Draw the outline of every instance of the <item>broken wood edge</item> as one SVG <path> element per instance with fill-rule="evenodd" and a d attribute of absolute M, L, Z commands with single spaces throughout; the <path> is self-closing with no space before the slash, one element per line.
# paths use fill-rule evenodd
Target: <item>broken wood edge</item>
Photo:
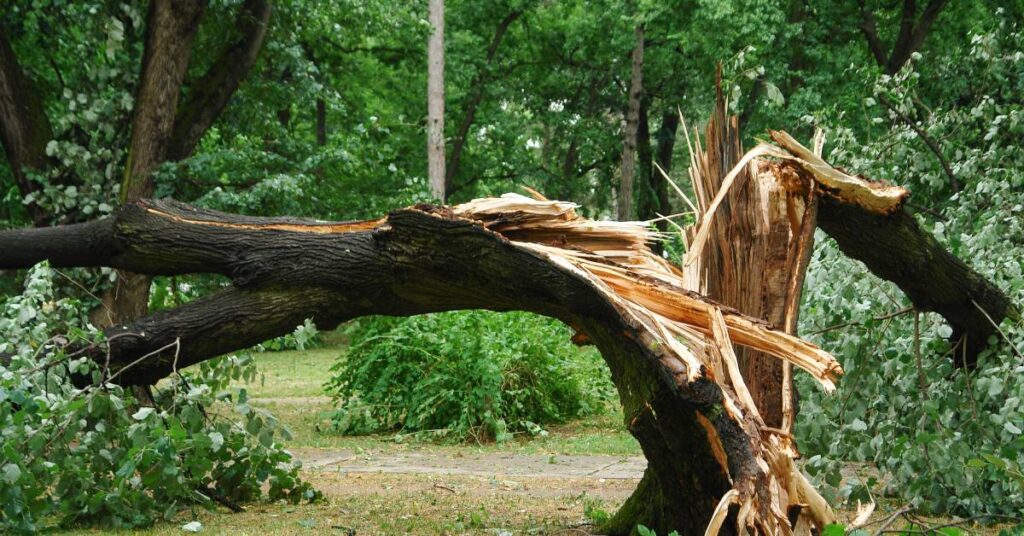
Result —
<path fill-rule="evenodd" d="M 793 157 L 798 165 L 812 175 L 814 179 L 824 187 L 825 191 L 842 202 L 853 204 L 873 213 L 882 214 L 891 214 L 901 209 L 911 193 L 905 188 L 876 181 L 872 181 L 845 173 L 828 163 L 809 149 L 797 141 L 785 131 L 769 130 L 772 140 Z"/>

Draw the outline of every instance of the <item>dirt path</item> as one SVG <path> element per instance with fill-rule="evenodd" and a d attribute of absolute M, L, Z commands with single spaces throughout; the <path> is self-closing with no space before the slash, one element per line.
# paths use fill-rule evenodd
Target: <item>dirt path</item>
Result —
<path fill-rule="evenodd" d="M 600 480 L 639 480 L 646 466 L 646 460 L 642 457 L 626 457 L 595 455 L 544 455 L 501 453 L 452 453 L 421 451 L 373 454 L 360 453 L 353 450 L 309 449 L 291 449 L 307 469 L 349 473 L 373 473 L 459 475 L 494 477 L 500 476 L 515 477 L 591 479 Z"/>

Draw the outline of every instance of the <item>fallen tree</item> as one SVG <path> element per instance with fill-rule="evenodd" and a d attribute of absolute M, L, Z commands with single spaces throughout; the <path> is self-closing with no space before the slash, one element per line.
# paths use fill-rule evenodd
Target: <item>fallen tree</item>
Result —
<path fill-rule="evenodd" d="M 832 358 L 814 346 L 696 295 L 681 286 L 680 273 L 645 248 L 652 235 L 641 223 L 592 222 L 576 216 L 572 204 L 510 196 L 448 208 L 424 205 L 396 211 L 379 220 L 349 223 L 323 223 L 281 218 L 252 218 L 199 210 L 171 201 L 140 201 L 126 205 L 114 217 L 71 226 L 6 232 L 0 235 L 4 267 L 26 266 L 47 258 L 54 266 L 107 266 L 155 276 L 212 271 L 232 278 L 235 288 L 107 330 L 109 351 L 108 376 L 123 384 L 149 384 L 177 369 L 287 332 L 306 317 L 327 328 L 354 317 L 372 314 L 409 315 L 456 309 L 526 310 L 557 318 L 578 330 L 578 340 L 596 344 L 609 363 L 634 435 L 639 439 L 657 480 L 659 501 L 633 520 L 661 529 L 674 528 L 691 535 L 702 532 L 724 496 L 745 506 L 740 519 L 774 534 L 791 521 L 783 513 L 792 505 L 809 524 L 820 526 L 832 519 L 825 504 L 795 469 L 780 440 L 767 432 L 743 396 L 742 380 L 735 371 L 730 340 L 792 360 L 831 387 L 840 370 Z M 106 364 L 108 348 L 92 347 L 93 358 Z M 811 497 L 816 508 L 802 508 Z"/>
<path fill-rule="evenodd" d="M 803 368 L 830 391 L 842 370 L 831 356 L 809 343 L 694 292 L 700 283 L 650 252 L 646 244 L 656 237 L 643 223 L 590 221 L 578 216 L 571 203 L 508 196 L 449 207 L 417 205 L 371 221 L 335 223 L 282 218 L 252 218 L 193 208 L 173 201 L 140 200 L 126 205 L 111 217 L 84 224 L 0 232 L 0 268 L 24 268 L 46 259 L 55 266 L 106 266 L 147 275 L 219 273 L 233 280 L 231 289 L 106 330 L 107 344 L 79 349 L 104 366 L 108 380 L 127 385 L 149 385 L 181 368 L 288 332 L 307 317 L 326 329 L 349 319 L 371 314 L 410 315 L 457 309 L 525 310 L 556 318 L 575 328 L 577 342 L 597 345 L 611 368 L 631 433 L 638 439 L 650 464 L 642 482 L 608 529 L 623 534 L 640 522 L 664 533 L 701 534 L 705 529 L 805 534 L 834 520 L 830 509 L 794 466 L 795 449 L 788 431 L 767 425 L 742 376 L 733 343 Z M 808 189 L 822 192 L 822 214 L 835 205 L 883 216 L 901 211 L 906 191 L 845 175 L 779 133 L 784 149 L 762 145 L 741 158 L 714 188 L 696 228 L 689 233 L 688 267 L 702 255 L 718 211 L 736 180 L 773 180 L 786 192 L 805 196 Z M 860 241 L 878 231 L 864 228 Z M 803 224 L 788 231 L 804 236 Z M 792 332 L 791 317 L 783 321 Z"/>

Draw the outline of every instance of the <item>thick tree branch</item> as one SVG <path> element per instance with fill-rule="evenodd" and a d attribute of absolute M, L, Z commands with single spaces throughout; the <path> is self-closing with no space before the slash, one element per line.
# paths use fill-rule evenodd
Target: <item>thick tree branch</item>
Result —
<path fill-rule="evenodd" d="M 907 296 L 918 310 L 937 312 L 947 320 L 954 330 L 950 341 L 958 346 L 956 365 L 974 366 L 979 353 L 988 345 L 988 337 L 997 331 L 989 317 L 998 323 L 1010 313 L 1012 305 L 1002 290 L 952 254 L 929 233 L 922 230 L 914 217 L 903 208 L 909 193 L 899 188 L 847 175 L 819 159 L 811 160 L 810 152 L 786 134 L 772 131 L 772 137 L 791 153 L 808 161 L 810 165 L 787 162 L 781 166 L 795 173 L 810 173 L 821 188 L 821 203 L 818 215 L 819 226 L 834 239 L 841 250 L 848 256 L 863 262 L 872 273 L 897 285 Z"/>
<path fill-rule="evenodd" d="M 223 51 L 202 77 L 190 86 L 188 97 L 177 113 L 174 123 L 174 129 L 168 152 L 169 159 L 175 161 L 186 158 L 191 155 L 199 141 L 221 113 L 256 61 L 267 31 L 272 10 L 270 0 L 247 0 L 239 9 L 235 25 L 240 36 Z"/>

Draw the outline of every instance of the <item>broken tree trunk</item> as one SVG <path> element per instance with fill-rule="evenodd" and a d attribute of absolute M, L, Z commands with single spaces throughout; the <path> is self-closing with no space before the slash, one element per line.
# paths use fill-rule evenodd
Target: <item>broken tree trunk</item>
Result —
<path fill-rule="evenodd" d="M 821 192 L 818 225 L 834 239 L 843 253 L 864 263 L 872 273 L 897 285 L 907 296 L 917 310 L 935 312 L 943 316 L 953 329 L 950 341 L 954 346 L 954 365 L 974 367 L 978 354 L 988 346 L 990 336 L 997 334 L 997 325 L 1012 312 L 1013 306 L 1003 291 L 949 252 L 929 233 L 923 230 L 904 206 L 911 192 L 903 188 L 850 175 L 826 162 L 784 132 L 772 131 L 770 136 L 791 156 L 779 164 L 778 174 L 812 179 Z"/>
<path fill-rule="evenodd" d="M 638 438 L 650 465 L 640 489 L 650 502 L 626 504 L 630 523 L 613 532 L 629 533 L 638 522 L 665 533 L 702 534 L 710 523 L 732 532 L 740 525 L 773 534 L 790 532 L 792 523 L 821 527 L 834 519 L 828 507 L 795 468 L 784 441 L 761 422 L 737 371 L 730 341 L 768 352 L 808 370 L 829 390 L 840 370 L 834 360 L 816 347 L 686 290 L 680 273 L 645 247 L 653 236 L 642 223 L 590 221 L 576 216 L 573 204 L 508 196 L 474 201 L 451 209 L 426 205 L 396 211 L 377 221 L 329 223 L 277 218 L 254 218 L 194 209 L 174 202 L 143 200 L 126 205 L 112 218 L 63 227 L 0 232 L 0 268 L 26 267 L 46 259 L 56 266 L 109 266 L 149 275 L 216 273 L 232 278 L 232 289 L 107 330 L 110 361 L 108 377 L 124 384 L 150 384 L 180 368 L 289 332 L 306 317 L 327 329 L 347 319 L 370 314 L 409 315 L 456 309 L 526 310 L 556 318 L 577 329 L 577 340 L 595 343 L 608 363 L 621 397 L 630 431 Z M 102 363 L 108 358 L 106 347 L 83 348 Z"/>
<path fill-rule="evenodd" d="M 790 278 L 789 255 L 799 234 L 799 223 L 803 218 L 804 196 L 795 188 L 782 184 L 764 162 L 753 161 L 739 168 L 736 177 L 723 190 L 723 182 L 743 156 L 740 140 L 738 118 L 726 114 L 725 101 L 719 89 L 715 110 L 708 124 L 703 148 L 697 136 L 692 142 L 690 175 L 697 206 L 704 219 L 715 197 L 721 192 L 724 197 L 712 219 L 710 235 L 699 256 L 692 255 L 691 278 L 700 281 L 699 292 L 777 327 L 785 326 L 787 285 Z M 742 375 L 767 426 L 783 429 L 783 411 L 784 372 L 782 361 L 760 352 L 738 347 L 736 351 Z"/>

